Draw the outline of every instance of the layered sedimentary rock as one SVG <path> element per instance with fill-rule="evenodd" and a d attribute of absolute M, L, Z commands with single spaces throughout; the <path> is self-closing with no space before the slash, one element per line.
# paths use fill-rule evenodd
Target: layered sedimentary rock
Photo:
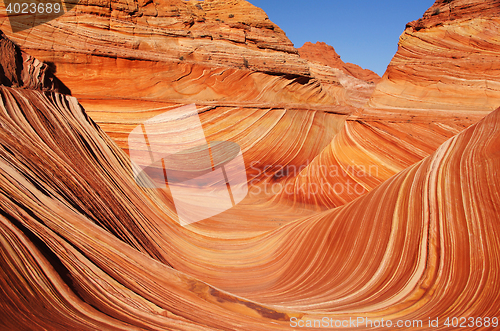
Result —
<path fill-rule="evenodd" d="M 25 88 L 26 89 L 36 89 L 46 91 L 55 91 L 63 93 L 71 93 L 58 78 L 54 76 L 53 68 L 51 68 L 50 64 L 44 63 L 20 50 L 19 47 L 10 40 L 0 30 L 0 83 L 4 86 Z"/>
<path fill-rule="evenodd" d="M 268 200 L 268 180 L 281 182 L 297 176 L 300 168 L 313 161 L 340 130 L 347 115 L 356 111 L 352 106 L 365 103 L 368 96 L 363 94 L 355 103 L 346 88 L 359 81 L 334 67 L 317 65 L 301 57 L 283 32 L 269 20 L 263 11 L 244 1 L 193 1 L 189 2 L 169 0 L 159 4 L 147 3 L 80 3 L 71 11 L 47 24 L 36 26 L 29 30 L 13 33 L 6 18 L 2 26 L 17 44 L 44 61 L 54 63 L 59 76 L 82 104 L 88 113 L 124 150 L 128 151 L 127 138 L 131 130 L 148 118 L 184 104 L 196 103 L 202 113 L 201 119 L 210 140 L 223 138 L 233 140 L 241 145 L 248 164 L 252 164 L 252 179 L 264 185 L 261 192 Z M 292 168 L 289 176 L 275 175 L 283 167 Z M 239 132 L 228 137 L 220 134 L 218 130 Z M 229 119 L 213 125 L 213 118 L 223 119 L 227 115 Z M 287 218 L 265 217 L 270 220 Z M 291 138 L 282 143 L 283 136 Z M 298 140 L 291 137 L 301 134 Z M 243 39 L 235 37 L 241 34 Z"/>
<path fill-rule="evenodd" d="M 308 61 L 309 68 L 312 76 L 319 80 L 323 88 L 331 94 L 340 103 L 360 107 L 364 106 L 375 89 L 375 84 L 381 79 L 378 75 L 370 70 L 362 68 L 354 64 L 348 63 L 344 63 L 336 52 L 333 47 L 322 42 L 317 42 L 315 45 L 307 41 L 302 47 L 298 49 L 300 56 Z"/>
<path fill-rule="evenodd" d="M 394 109 L 398 112 L 409 110 L 432 110 L 456 112 L 482 112 L 495 109 L 500 105 L 500 45 L 497 37 L 500 30 L 499 10 L 500 1 L 462 0 L 444 1 L 438 0 L 419 20 L 409 23 L 400 38 L 398 50 L 371 98 L 370 105 L 375 108 Z"/>
<path fill-rule="evenodd" d="M 428 316 L 438 316 L 442 320 L 459 315 L 493 317 L 499 310 L 498 223 L 500 186 L 496 173 L 500 163 L 500 111 L 496 111 L 480 122 L 448 141 L 430 156 L 401 172 L 359 199 L 339 208 L 317 212 L 259 235 L 252 234 L 260 226 L 244 213 L 239 214 L 242 227 L 239 239 L 218 235 L 198 235 L 196 229 L 183 228 L 176 222 L 171 203 L 157 191 L 138 187 L 134 180 L 127 155 L 87 116 L 74 97 L 17 88 L 1 87 L 0 203 L 2 308 L 0 321 L 4 328 L 19 329 L 29 324 L 31 330 L 76 328 L 81 330 L 180 329 L 272 330 L 290 329 L 290 320 L 313 320 L 325 317 L 338 320 L 359 316 L 375 321 L 423 320 L 412 329 L 428 329 Z M 298 204 L 281 211 L 296 217 L 304 206 Z M 371 329 L 364 318 L 357 329 Z M 253 208 L 266 209 L 265 203 Z"/>
<path fill-rule="evenodd" d="M 194 102 L 261 102 L 309 104 L 337 104 L 336 100 L 330 95 L 322 91 L 317 81 L 311 78 L 307 62 L 300 58 L 297 51 L 281 29 L 271 22 L 262 10 L 243 0 L 225 1 L 214 0 L 204 1 L 163 0 L 159 2 L 122 2 L 113 0 L 109 2 L 89 1 L 81 2 L 64 15 L 51 21 L 14 34 L 6 16 L 0 17 L 0 28 L 21 47 L 40 60 L 53 62 L 56 66 L 58 76 L 85 105 L 85 99 L 136 99 L 160 101 L 175 100 Z M 12 24 L 33 24 L 32 20 Z M 81 84 L 82 78 L 87 83 Z"/>
<path fill-rule="evenodd" d="M 182 61 L 141 59 L 147 52 L 111 40 L 131 35 L 115 32 L 127 26 L 179 34 L 165 36 L 182 45 L 191 22 L 175 30 L 187 14 L 173 9 L 205 10 L 205 22 L 193 20 L 191 27 L 213 20 L 220 27 L 229 6 L 218 1 L 203 1 L 163 7 L 156 3 L 112 3 L 111 7 L 92 5 L 80 10 L 82 24 L 67 16 L 14 38 L 17 43 L 45 57 L 43 63 L 23 53 L 3 36 L 0 40 L 2 79 L 0 94 L 0 329 L 20 330 L 290 330 L 294 324 L 315 327 L 326 317 L 332 330 L 354 318 L 357 330 L 373 329 L 373 323 L 411 321 L 413 330 L 429 330 L 429 318 L 441 320 L 438 329 L 449 329 L 443 321 L 459 316 L 482 318 L 476 328 L 491 329 L 500 307 L 499 223 L 500 109 L 475 123 L 489 109 L 458 112 L 429 110 L 364 109 L 328 104 L 325 100 L 361 106 L 361 101 L 333 93 L 343 87 L 339 67 L 297 58 L 292 50 L 250 42 L 243 48 L 274 55 L 290 56 L 298 62 L 271 74 L 264 69 L 248 70 L 227 62 L 221 66 L 192 61 L 183 92 L 192 88 L 192 94 L 179 93 L 174 77 L 187 67 Z M 129 134 L 147 120 L 199 99 L 196 108 L 207 141 L 233 141 L 242 149 L 249 193 L 241 203 L 225 212 L 185 227 L 180 225 L 171 191 L 141 186 L 134 177 Z M 281 31 L 266 24 L 261 12 L 243 2 L 234 3 L 234 19 L 243 14 L 259 18 L 252 26 L 284 38 Z M 55 87 L 51 58 L 73 93 L 82 97 L 86 110 L 76 98 Z M 53 46 L 67 45 L 66 53 L 46 49 L 44 30 L 67 35 Z M 219 69 L 222 76 L 213 81 L 209 92 L 201 92 L 206 72 L 213 76 Z M 136 15 L 137 11 L 162 7 L 159 13 Z M 78 43 L 88 34 L 102 38 L 85 44 Z M 104 45 L 121 56 L 103 56 Z M 167 65 L 174 72 L 153 71 Z M 150 80 L 160 85 L 155 95 Z M 98 30 L 106 22 L 114 28 Z M 160 16 L 170 8 L 172 16 Z M 88 50 L 100 43 L 98 52 Z M 219 99 L 211 100 L 217 88 Z M 333 88 L 324 85 L 329 78 Z"/>
<path fill-rule="evenodd" d="M 364 69 L 355 64 L 349 63 L 345 63 L 336 52 L 334 47 L 323 42 L 317 42 L 314 44 L 310 42 L 306 42 L 302 47 L 298 49 L 300 56 L 312 62 L 317 62 L 321 64 L 342 70 L 343 72 L 361 80 L 372 83 L 376 83 L 380 80 L 380 76 L 368 69 Z"/>

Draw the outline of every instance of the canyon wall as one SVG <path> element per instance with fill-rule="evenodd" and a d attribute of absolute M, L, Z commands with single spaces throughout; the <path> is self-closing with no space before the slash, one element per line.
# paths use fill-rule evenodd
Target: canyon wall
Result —
<path fill-rule="evenodd" d="M 439 0 L 427 10 L 422 18 L 409 23 L 400 38 L 398 50 L 368 103 L 372 107 L 397 112 L 412 110 L 422 113 L 428 110 L 469 113 L 474 116 L 474 112 L 480 112 L 482 116 L 500 106 L 500 45 L 497 37 L 500 32 L 500 1 L 464 0 Z"/>
<path fill-rule="evenodd" d="M 321 43 L 296 50 L 280 29 L 261 10 L 244 1 L 89 1 L 48 23 L 14 33 L 5 15 L 0 18 L 0 84 L 0 328 L 12 330 L 245 330 L 292 330 L 291 320 L 313 323 L 324 318 L 335 321 L 364 317 L 357 330 L 371 330 L 366 319 L 396 323 L 401 320 L 420 321 L 413 330 L 429 330 L 428 319 L 440 318 L 439 330 L 449 329 L 443 322 L 456 316 L 481 317 L 481 329 L 490 329 L 500 307 L 499 223 L 500 109 L 496 109 L 497 1 L 437 1 L 422 19 L 409 24 L 401 38 L 399 50 L 382 79 L 340 60 L 333 48 Z M 194 102 L 207 141 L 234 141 L 242 150 L 249 192 L 243 201 L 229 210 L 188 226 L 181 226 L 171 191 L 138 185 L 130 158 L 130 132 L 151 118 Z"/>
<path fill-rule="evenodd" d="M 47 24 L 37 25 L 30 29 L 14 33 L 6 16 L 0 16 L 0 27 L 16 44 L 43 62 L 51 62 L 55 64 L 58 76 L 85 105 L 85 99 L 108 99 L 110 95 L 117 99 L 159 101 L 174 100 L 182 102 L 250 102 L 254 103 L 337 104 L 336 100 L 322 90 L 318 82 L 312 78 L 306 61 L 300 58 L 297 51 L 281 29 L 272 22 L 262 10 L 243 0 L 222 1 L 218 0 L 196 1 L 170 0 L 138 2 L 114 0 L 107 2 L 89 0 L 80 2 L 70 11 Z M 20 19 L 13 23 L 24 27 L 34 22 Z M 81 84 L 82 78 L 87 83 Z"/>
<path fill-rule="evenodd" d="M 363 196 L 340 207 L 304 215 L 303 205 L 288 206 L 279 211 L 252 200 L 253 209 L 265 210 L 277 217 L 287 214 L 296 219 L 262 232 L 262 223 L 241 209 L 237 219 L 231 217 L 239 233 L 225 231 L 222 217 L 193 228 L 181 227 L 176 220 L 172 204 L 156 190 L 137 187 L 126 153 L 89 118 L 74 97 L 52 92 L 1 86 L 0 167 L 0 249 L 2 304 L 0 326 L 17 331 L 29 324 L 31 330 L 125 330 L 138 329 L 171 330 L 288 330 L 292 319 L 305 323 L 319 319 L 345 320 L 347 316 L 363 316 L 373 321 L 422 320 L 413 330 L 428 330 L 428 317 L 451 318 L 458 314 L 487 317 L 495 315 L 500 308 L 498 262 L 500 247 L 497 239 L 500 185 L 496 173 L 500 163 L 500 109 L 443 144 L 432 154 L 394 176 Z M 370 329 L 370 325 L 361 323 L 357 329 Z"/>

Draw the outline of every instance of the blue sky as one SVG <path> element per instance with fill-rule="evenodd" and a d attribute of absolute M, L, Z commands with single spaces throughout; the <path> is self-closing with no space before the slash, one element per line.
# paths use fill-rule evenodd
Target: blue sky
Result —
<path fill-rule="evenodd" d="M 283 29 L 289 38 L 298 49 L 307 41 L 315 42 L 322 41 L 333 46 L 343 61 L 357 64 L 364 68 L 370 69 L 382 76 L 396 51 L 399 38 L 405 28 L 406 23 L 420 18 L 427 9 L 433 5 L 434 0 L 309 0 L 246 0 L 254 5 L 263 9 L 272 21 Z"/>

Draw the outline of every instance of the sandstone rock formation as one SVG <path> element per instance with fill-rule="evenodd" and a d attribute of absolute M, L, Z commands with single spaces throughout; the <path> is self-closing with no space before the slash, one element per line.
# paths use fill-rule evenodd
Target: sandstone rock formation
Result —
<path fill-rule="evenodd" d="M 374 329 L 366 321 L 417 321 L 411 329 L 429 331 L 428 318 L 440 318 L 439 330 L 449 329 L 443 321 L 458 316 L 481 317 L 481 329 L 491 329 L 500 307 L 499 222 L 500 108 L 492 112 L 481 97 L 467 99 L 466 84 L 474 97 L 479 77 L 494 80 L 483 67 L 468 66 L 472 78 L 457 79 L 465 68 L 443 61 L 428 65 L 426 58 L 403 57 L 407 48 L 403 37 L 399 51 L 367 106 L 367 91 L 359 86 L 375 86 L 331 63 L 298 55 L 279 28 L 268 21 L 262 11 L 243 1 L 165 1 L 153 2 L 87 2 L 48 24 L 16 33 L 6 32 L 19 47 L 0 34 L 0 300 L 0 330 L 291 330 L 291 320 L 311 324 L 325 317 L 335 322 L 363 317 L 356 330 Z M 207 141 L 230 141 L 238 144 L 243 152 L 250 194 L 236 207 L 187 227 L 180 226 L 170 190 L 142 187 L 136 183 L 128 151 L 129 133 L 146 120 L 183 105 L 195 102 Z M 433 29 L 459 30 L 462 23 L 494 25 L 494 1 L 472 2 L 439 0 L 421 22 L 405 31 L 422 35 Z M 464 105 L 442 93 L 429 98 L 429 107 L 414 108 L 406 95 L 384 96 L 380 93 L 389 85 L 411 94 L 420 89 L 419 100 L 426 104 L 433 88 L 408 75 L 411 66 L 447 73 L 454 94 L 464 93 Z M 495 59 L 495 34 L 482 34 L 482 46 L 459 46 L 475 48 L 488 61 Z M 440 27 L 433 10 L 452 5 L 461 10 L 440 18 L 447 23 Z M 412 52 L 430 51 L 417 40 Z M 393 96 L 408 103 L 403 107 L 391 105 Z M 73 92 L 59 88 L 54 72 Z M 449 52 L 456 52 L 445 37 L 444 42 Z M 192 56 L 176 58 L 186 48 Z M 41 56 L 39 61 L 23 51 Z M 1 26 L 9 30 L 5 18 Z"/>
<path fill-rule="evenodd" d="M 0 17 L 0 28 L 21 47 L 40 60 L 53 62 L 57 67 L 58 76 L 85 105 L 85 99 L 104 99 L 108 98 L 157 101 L 176 100 L 192 102 L 262 102 L 306 104 L 337 104 L 336 100 L 319 88 L 319 83 L 312 79 L 306 61 L 300 58 L 297 51 L 281 29 L 271 22 L 262 10 L 243 0 L 224 1 L 216 0 L 199 1 L 165 0 L 158 2 L 125 2 L 113 0 L 108 3 L 90 0 L 81 2 L 72 10 L 46 24 L 13 34 L 7 16 Z M 32 21 L 21 22 L 17 24 L 32 24 Z M 83 77 L 87 84 L 80 84 Z"/>
<path fill-rule="evenodd" d="M 318 42 L 314 44 L 307 42 L 298 50 L 301 58 L 307 59 L 312 76 L 319 80 L 323 88 L 336 98 L 341 104 L 345 104 L 360 107 L 364 106 L 375 89 L 375 84 L 381 79 L 378 75 L 370 70 L 364 69 L 354 64 L 343 62 L 335 51 L 333 47 L 322 42 Z"/>
<path fill-rule="evenodd" d="M 364 69 L 355 64 L 349 63 L 344 63 L 333 47 L 323 42 L 317 42 L 314 44 L 310 42 L 306 42 L 302 47 L 298 49 L 300 56 L 303 58 L 313 62 L 317 62 L 330 67 L 340 69 L 345 73 L 350 75 L 358 79 L 371 83 L 376 83 L 380 80 L 380 76 L 368 69 Z"/>
<path fill-rule="evenodd" d="M 69 94 L 70 92 L 54 74 L 53 69 L 50 64 L 44 63 L 22 51 L 0 31 L 0 81 L 1 85 L 12 87 L 17 87 L 29 89 L 48 90 Z"/>
<path fill-rule="evenodd" d="M 261 235 L 252 235 L 260 223 L 252 223 L 240 229 L 240 238 L 201 235 L 176 223 L 171 205 L 157 191 L 140 189 L 135 184 L 126 154 L 87 116 L 74 97 L 0 86 L 1 106 L 0 216 L 2 305 L 1 326 L 15 330 L 28 324 L 31 330 L 53 329 L 110 330 L 150 329 L 212 330 L 271 330 L 290 329 L 290 319 L 315 320 L 325 317 L 335 320 L 362 315 L 374 320 L 427 320 L 429 316 L 452 317 L 458 313 L 474 316 L 494 316 L 500 308 L 498 263 L 496 257 L 500 252 L 498 239 L 498 179 L 495 173 L 500 165 L 500 110 L 443 144 L 436 152 L 390 179 L 369 193 L 345 206 L 316 213 Z M 295 216 L 302 206 L 297 205 L 287 211 Z M 369 325 L 361 324 L 359 329 L 370 329 Z M 413 329 L 428 329 L 425 325 Z"/>
<path fill-rule="evenodd" d="M 370 105 L 375 108 L 393 109 L 399 112 L 411 109 L 416 111 L 427 110 L 449 111 L 453 113 L 462 112 L 482 112 L 481 117 L 485 115 L 484 111 L 495 109 L 500 106 L 500 92 L 499 41 L 497 37 L 500 30 L 499 10 L 500 2 L 496 1 L 468 0 L 439 0 L 425 13 L 423 18 L 408 24 L 399 41 L 399 48 L 382 79 L 371 98 Z"/>

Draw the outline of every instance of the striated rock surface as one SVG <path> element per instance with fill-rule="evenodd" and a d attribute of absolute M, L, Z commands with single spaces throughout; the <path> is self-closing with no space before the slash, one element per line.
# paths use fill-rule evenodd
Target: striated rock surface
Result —
<path fill-rule="evenodd" d="M 369 103 L 371 107 L 389 110 L 393 109 L 399 112 L 410 110 L 433 110 L 455 112 L 481 112 L 495 110 L 500 104 L 500 45 L 498 37 L 500 30 L 500 1 L 467 0 L 437 1 L 419 20 L 409 23 L 400 38 L 398 50 L 372 96 Z"/>
<path fill-rule="evenodd" d="M 500 185 L 497 174 L 500 163 L 500 109 L 448 141 L 430 156 L 401 172 L 364 196 L 339 208 L 321 211 L 256 235 L 261 224 L 245 213 L 239 213 L 240 236 L 199 235 L 200 228 L 183 228 L 175 220 L 171 203 L 156 190 L 139 188 L 134 181 L 127 156 L 86 114 L 73 96 L 0 86 L 1 99 L 0 156 L 0 218 L 2 305 L 0 322 L 3 328 L 17 330 L 28 324 L 31 330 L 55 329 L 108 330 L 152 329 L 161 330 L 282 330 L 290 329 L 290 319 L 311 320 L 327 317 L 336 320 L 362 316 L 375 320 L 423 320 L 414 329 L 426 330 L 429 315 L 444 319 L 461 314 L 476 316 L 494 316 L 500 308 L 499 267 L 496 257 L 500 252 L 500 245 L 497 239 Z M 289 206 L 279 214 L 265 203 L 258 205 L 252 207 L 271 212 L 276 218 L 287 214 L 297 218 L 304 205 Z M 217 229 L 221 221 L 211 220 L 206 226 Z M 361 324 L 357 329 L 371 329 L 369 325 Z"/>
<path fill-rule="evenodd" d="M 363 94 L 348 93 L 347 82 L 365 82 L 332 65 L 300 58 L 293 51 L 247 41 L 243 49 L 294 58 L 298 64 L 269 72 L 191 60 L 190 64 L 161 59 L 162 42 L 147 51 L 131 47 L 120 38 L 154 43 L 156 37 L 173 45 L 197 39 L 181 34 L 191 30 L 178 22 L 201 8 L 205 14 L 205 22 L 193 20 L 192 27 L 214 20 L 219 27 L 229 8 L 259 29 L 281 37 L 281 30 L 270 28 L 261 12 L 243 2 L 206 1 L 202 2 L 127 3 L 95 4 L 80 9 L 78 19 L 70 13 L 49 24 L 15 35 L 14 40 L 25 48 L 55 61 L 57 72 L 86 105 L 49 84 L 56 80 L 45 64 L 23 53 L 3 36 L 0 40 L 2 78 L 0 97 L 0 330 L 292 330 L 291 319 L 313 327 L 325 317 L 334 322 L 362 318 L 355 330 L 373 330 L 368 321 L 413 321 L 412 330 L 429 330 L 428 319 L 440 318 L 439 330 L 448 330 L 443 321 L 459 316 L 481 317 L 481 329 L 492 329 L 500 307 L 499 222 L 500 110 L 438 108 L 354 108 L 363 104 Z M 135 181 L 129 156 L 128 133 L 146 120 L 195 100 L 206 141 L 235 141 L 243 153 L 250 193 L 240 204 L 222 213 L 186 227 L 180 226 L 170 190 L 140 187 Z M 141 28 L 158 33 L 140 37 Z M 49 32 L 65 37 L 55 41 Z M 117 56 L 98 53 L 106 49 Z M 56 50 L 47 49 L 47 39 Z"/>
<path fill-rule="evenodd" d="M 299 53 L 302 58 L 328 66 L 342 70 L 343 72 L 356 78 L 371 83 L 376 83 L 380 80 L 380 76 L 374 72 L 368 69 L 364 69 L 355 64 L 343 62 L 333 47 L 323 42 L 317 42 L 314 44 L 310 42 L 306 42 L 302 47 L 298 49 Z"/>
<path fill-rule="evenodd" d="M 281 29 L 271 22 L 262 10 L 243 0 L 222 1 L 218 0 L 196 1 L 173 0 L 124 2 L 116 0 L 105 2 L 91 0 L 81 2 L 64 15 L 45 24 L 13 34 L 7 18 L 0 16 L 0 28 L 21 47 L 40 60 L 53 62 L 57 67 L 58 76 L 85 105 L 85 99 L 107 99 L 111 96 L 116 99 L 194 102 L 242 102 L 310 104 L 339 104 L 332 96 L 321 89 L 319 83 L 311 77 L 307 62 L 300 58 L 297 51 Z M 82 78 L 87 83 L 81 84 Z"/>
<path fill-rule="evenodd" d="M 302 47 L 298 49 L 300 56 L 308 61 L 309 68 L 312 76 L 319 80 L 323 88 L 342 104 L 346 104 L 356 107 L 363 107 L 369 99 L 375 88 L 375 84 L 381 79 L 378 75 L 370 70 L 364 69 L 356 65 L 349 63 L 344 63 L 335 51 L 333 47 L 322 42 L 317 42 L 315 45 L 307 41 Z"/>
<path fill-rule="evenodd" d="M 10 40 L 0 30 L 0 81 L 1 85 L 12 87 L 17 87 L 29 89 L 36 89 L 46 91 L 55 91 L 63 93 L 70 94 L 69 89 L 57 78 L 54 75 L 53 69 L 49 63 L 44 63 L 20 50 L 19 47 Z"/>

